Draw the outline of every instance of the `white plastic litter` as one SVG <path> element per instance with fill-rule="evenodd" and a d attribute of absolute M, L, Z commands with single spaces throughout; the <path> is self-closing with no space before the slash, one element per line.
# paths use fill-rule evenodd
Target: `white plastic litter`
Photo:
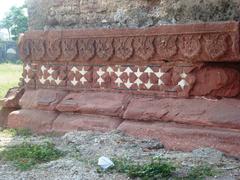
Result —
<path fill-rule="evenodd" d="M 114 166 L 114 163 L 107 157 L 101 156 L 98 160 L 98 164 L 101 168 L 105 170 L 112 166 Z"/>

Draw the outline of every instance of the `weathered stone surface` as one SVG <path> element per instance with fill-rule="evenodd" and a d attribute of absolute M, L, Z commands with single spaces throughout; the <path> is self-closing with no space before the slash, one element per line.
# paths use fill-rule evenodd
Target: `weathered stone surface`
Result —
<path fill-rule="evenodd" d="M 240 150 L 239 152 L 240 144 L 239 140 L 240 136 L 240 130 L 215 129 L 211 129 L 206 127 L 204 128 L 192 126 L 188 126 L 179 124 L 171 123 L 147 122 L 128 121 L 124 121 L 118 128 L 120 130 L 128 134 L 142 138 L 146 138 L 157 139 L 161 140 L 161 141 L 167 149 L 175 150 L 190 151 L 202 147 L 210 147 L 215 148 L 222 151 L 235 156 L 240 156 Z"/>
<path fill-rule="evenodd" d="M 57 110 L 63 112 L 78 112 L 86 114 L 96 114 L 103 115 L 116 116 L 120 116 L 121 114 L 125 108 L 128 102 L 129 96 L 125 94 L 117 93 L 94 92 L 82 92 L 80 93 L 71 93 L 64 98 L 57 106 Z"/>
<path fill-rule="evenodd" d="M 1 108 L 0 106 L 0 127 L 4 127 L 5 128 L 7 126 L 8 116 L 11 112 L 17 110 L 14 108 Z"/>
<path fill-rule="evenodd" d="M 151 121 L 173 122 L 177 122 L 183 124 L 187 124 L 203 126 L 223 127 L 225 128 L 240 129 L 240 100 L 234 99 L 211 100 L 201 99 L 173 99 L 167 98 L 163 99 L 147 98 L 133 98 L 130 102 L 123 116 L 124 119 L 153 122 Z"/>
<path fill-rule="evenodd" d="M 13 88 L 9 90 L 5 97 L 4 97 L 2 101 L 2 105 L 1 106 L 5 108 L 20 108 L 19 103 L 19 101 L 22 96 L 24 92 L 24 89 L 22 88 Z"/>
<path fill-rule="evenodd" d="M 117 128 L 122 121 L 121 119 L 110 117 L 104 116 L 88 115 L 84 115 L 68 113 L 61 113 L 54 122 L 53 125 L 52 130 L 58 132 L 67 132 L 79 130 L 92 130 L 99 131 L 103 132 L 110 131 Z"/>
<path fill-rule="evenodd" d="M 50 111 L 35 110 L 31 110 L 21 109 L 23 110 L 13 111 L 10 115 L 9 113 L 7 126 L 10 128 L 25 128 L 33 130 L 34 132 L 43 133 L 48 132 L 50 131 L 52 126 L 53 120 L 55 120 L 58 114 L 56 112 Z"/>
<path fill-rule="evenodd" d="M 36 109 L 47 110 L 51 111 L 55 110 L 56 106 L 67 94 L 67 92 L 59 90 L 51 90 L 43 89 L 40 89 L 36 90 L 27 90 L 24 94 L 20 100 L 20 106 L 24 109 Z"/>
<path fill-rule="evenodd" d="M 233 68 L 227 68 L 208 66 L 210 67 L 207 67 L 203 68 L 196 73 L 196 82 L 191 91 L 190 94 L 196 96 L 204 96 L 209 95 L 217 97 L 232 97 L 237 96 L 240 92 L 240 75 L 239 71 Z"/>
<path fill-rule="evenodd" d="M 237 20 L 240 18 L 239 9 L 240 4 L 238 0 L 206 0 L 202 1 L 196 0 L 165 0 L 157 1 L 135 0 L 123 0 L 119 1 L 105 0 L 28 0 L 27 2 L 30 21 L 29 24 L 31 29 L 44 29 L 69 28 L 90 28 L 103 27 L 107 28 L 126 27 L 142 27 L 157 26 L 161 24 L 202 22 L 216 21 Z"/>

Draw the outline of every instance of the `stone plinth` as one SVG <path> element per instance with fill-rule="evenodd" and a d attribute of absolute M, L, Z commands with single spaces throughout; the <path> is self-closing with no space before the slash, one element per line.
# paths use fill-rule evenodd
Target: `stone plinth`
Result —
<path fill-rule="evenodd" d="M 158 27 L 141 29 L 108 29 L 32 31 L 27 32 L 21 37 L 19 45 L 21 56 L 24 62 L 23 83 L 26 91 L 20 101 L 21 110 L 13 112 L 9 115 L 8 127 L 20 127 L 31 128 L 37 132 L 44 132 L 55 131 L 64 132 L 72 130 L 91 130 L 106 131 L 118 129 L 135 136 L 161 139 L 169 149 L 190 150 L 200 147 L 213 147 L 224 151 L 232 155 L 240 156 L 240 145 L 237 141 L 240 136 L 240 76 L 239 22 L 224 22 L 220 23 L 211 23 L 184 25 L 166 25 Z"/>

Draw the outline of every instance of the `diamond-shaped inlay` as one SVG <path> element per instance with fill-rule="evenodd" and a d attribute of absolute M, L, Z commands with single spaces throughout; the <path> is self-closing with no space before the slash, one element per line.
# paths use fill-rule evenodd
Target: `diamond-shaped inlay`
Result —
<path fill-rule="evenodd" d="M 25 69 L 28 73 L 31 68 L 28 64 L 27 64 L 24 69 Z"/>
<path fill-rule="evenodd" d="M 182 89 L 186 88 L 184 87 L 189 85 L 187 81 L 184 79 L 182 79 L 182 80 L 178 82 L 178 87 L 179 85 Z"/>

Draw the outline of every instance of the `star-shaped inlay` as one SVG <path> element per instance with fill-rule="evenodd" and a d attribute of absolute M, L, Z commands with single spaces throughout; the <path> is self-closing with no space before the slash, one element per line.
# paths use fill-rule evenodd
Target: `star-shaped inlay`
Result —
<path fill-rule="evenodd" d="M 187 76 L 188 75 L 184 72 L 180 74 L 180 77 L 183 79 L 185 79 Z"/>

